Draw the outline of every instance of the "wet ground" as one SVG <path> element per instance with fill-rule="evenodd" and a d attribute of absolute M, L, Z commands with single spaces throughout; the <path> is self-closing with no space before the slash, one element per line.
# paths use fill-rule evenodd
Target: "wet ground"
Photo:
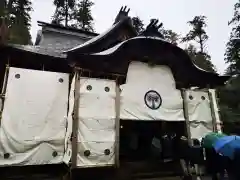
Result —
<path fill-rule="evenodd" d="M 167 177 L 165 178 L 157 178 L 143 179 L 138 179 L 141 180 L 183 180 L 179 177 Z M 204 177 L 200 180 L 211 180 L 211 178 L 209 177 Z M 197 179 L 195 178 L 193 178 L 193 180 Z"/>

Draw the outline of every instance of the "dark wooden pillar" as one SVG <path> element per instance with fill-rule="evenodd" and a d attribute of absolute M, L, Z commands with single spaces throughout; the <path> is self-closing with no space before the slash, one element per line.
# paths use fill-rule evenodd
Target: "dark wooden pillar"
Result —
<path fill-rule="evenodd" d="M 6 22 L 5 18 L 1 18 L 0 21 L 0 45 L 6 44 L 9 36 L 9 30 L 7 25 Z"/>

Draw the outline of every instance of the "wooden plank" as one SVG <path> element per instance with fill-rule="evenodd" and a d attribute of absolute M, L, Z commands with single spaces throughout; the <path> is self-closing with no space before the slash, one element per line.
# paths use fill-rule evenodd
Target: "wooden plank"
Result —
<path fill-rule="evenodd" d="M 76 67 L 74 68 L 82 72 L 87 72 L 91 73 L 95 72 L 98 73 L 112 76 L 117 77 L 126 77 L 126 75 L 114 73 L 109 73 L 101 71 L 94 71 L 89 69 L 85 69 L 78 67 Z"/>
<path fill-rule="evenodd" d="M 116 167 L 119 167 L 120 165 L 119 161 L 119 157 L 120 141 L 120 90 L 118 85 L 116 82 L 116 88 L 115 88 L 116 90 L 115 105 L 116 118 L 115 121 L 115 128 L 116 132 L 114 133 L 116 133 L 115 138 L 115 163 Z"/>
<path fill-rule="evenodd" d="M 192 145 L 191 136 L 190 126 L 189 115 L 187 100 L 188 99 L 187 94 L 187 93 L 186 89 L 182 89 L 181 92 L 182 97 L 183 101 L 183 109 L 186 126 L 186 129 L 188 141 L 189 145 Z"/>
<path fill-rule="evenodd" d="M 2 114 L 4 106 L 5 96 L 5 95 L 7 87 L 8 76 L 9 74 L 9 67 L 7 64 L 6 66 L 4 78 L 3 84 L 0 96 L 0 100 L 2 105 L 1 104 L 0 111 L 0 124 L 1 126 Z"/>
<path fill-rule="evenodd" d="M 4 94 L 5 96 L 7 85 L 8 78 L 9 72 L 9 68 L 10 68 L 7 64 L 6 66 L 4 78 L 3 87 L 2 86 L 1 94 Z"/>
<path fill-rule="evenodd" d="M 74 94 L 74 105 L 72 117 L 73 120 L 72 125 L 72 147 L 71 168 L 73 169 L 77 167 L 77 163 L 78 145 L 78 134 L 79 116 L 79 103 L 80 97 L 80 78 L 79 71 L 76 70 L 75 73 L 75 77 Z"/>
<path fill-rule="evenodd" d="M 189 146 L 192 146 L 193 144 L 192 140 L 191 139 L 190 122 L 189 117 L 189 113 L 187 100 L 188 98 L 186 89 L 181 89 L 181 93 L 183 101 L 183 109 L 185 121 L 186 127 L 187 137 Z M 180 158 L 180 163 L 183 171 L 185 174 L 186 175 L 190 175 L 192 174 L 190 170 L 190 164 L 185 164 L 186 162 L 181 159 Z"/>
<path fill-rule="evenodd" d="M 214 105 L 213 101 L 214 99 L 212 94 L 208 89 L 208 94 L 210 102 L 210 106 L 212 119 L 213 131 L 214 132 L 218 132 L 217 127 L 217 122 L 216 115 L 214 109 Z"/>

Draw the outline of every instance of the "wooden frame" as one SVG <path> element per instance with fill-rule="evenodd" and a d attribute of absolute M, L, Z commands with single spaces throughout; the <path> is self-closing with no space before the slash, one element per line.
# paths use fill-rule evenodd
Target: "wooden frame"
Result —
<path fill-rule="evenodd" d="M 211 113 L 212 119 L 213 128 L 213 132 L 218 132 L 217 127 L 217 121 L 215 112 L 214 108 L 215 110 L 214 105 L 214 101 L 213 103 L 214 100 L 213 95 L 208 89 L 208 93 L 210 104 Z"/>
<path fill-rule="evenodd" d="M 74 71 L 75 76 L 74 93 L 74 106 L 72 116 L 73 121 L 72 126 L 72 147 L 71 168 L 73 169 L 78 168 L 77 165 L 78 144 L 78 134 L 79 118 L 79 114 L 80 94 L 80 81 L 81 75 L 83 71 L 89 71 L 76 67 Z M 115 109 L 116 113 L 115 122 L 115 128 L 116 132 L 115 137 L 115 163 L 116 167 L 119 167 L 120 166 L 119 159 L 119 147 L 120 135 L 119 137 L 120 129 L 120 88 L 119 88 L 117 80 L 118 80 L 118 75 L 116 74 L 110 74 L 113 76 L 117 76 L 116 81 L 116 86 L 115 90 L 116 94 L 115 101 Z M 105 166 L 108 167 L 108 166 L 109 165 Z"/>
<path fill-rule="evenodd" d="M 115 163 L 116 167 L 119 167 L 120 166 L 119 157 L 119 150 L 120 146 L 119 148 L 120 140 L 120 89 L 117 82 L 116 83 L 116 90 L 115 107 L 116 114 L 115 125 L 116 134 L 115 137 Z"/>
<path fill-rule="evenodd" d="M 74 94 L 74 104 L 72 116 L 73 121 L 72 124 L 72 147 L 71 168 L 73 169 L 77 167 L 77 163 L 78 145 L 78 134 L 79 116 L 79 108 L 80 92 L 80 75 L 79 71 L 75 69 L 75 77 Z"/>
<path fill-rule="evenodd" d="M 186 89 L 181 89 L 181 93 L 183 101 L 183 108 L 184 116 L 186 127 L 187 137 L 188 143 L 191 147 L 193 143 L 191 139 L 191 134 L 190 127 L 189 114 L 187 100 L 187 93 Z M 190 164 L 186 164 L 182 162 L 185 160 L 180 160 L 180 163 L 184 171 L 185 175 L 190 175 L 192 174 L 190 168 Z"/>
<path fill-rule="evenodd" d="M 6 91 L 7 87 L 7 84 L 9 72 L 9 67 L 10 69 L 9 65 L 6 65 L 5 73 L 4 78 L 3 84 L 0 96 L 1 103 L 0 112 L 0 126 L 1 124 L 2 114 L 4 106 L 5 96 Z"/>
<path fill-rule="evenodd" d="M 183 109 L 184 115 L 186 126 L 187 137 L 189 145 L 192 145 L 191 136 L 190 125 L 188 109 L 187 98 L 187 93 L 186 89 L 181 89 L 181 93 L 183 101 Z"/>

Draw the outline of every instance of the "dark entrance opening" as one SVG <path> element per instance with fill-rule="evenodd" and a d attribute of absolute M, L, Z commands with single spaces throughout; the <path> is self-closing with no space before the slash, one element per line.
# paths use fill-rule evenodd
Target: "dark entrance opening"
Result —
<path fill-rule="evenodd" d="M 126 169 L 126 171 L 137 176 L 143 176 L 147 175 L 152 177 L 180 175 L 182 172 L 179 161 L 176 157 L 177 150 L 176 143 L 175 139 L 182 136 L 186 136 L 185 126 L 185 122 L 181 122 L 173 121 L 169 122 L 163 121 L 145 121 L 120 120 L 120 167 Z"/>

